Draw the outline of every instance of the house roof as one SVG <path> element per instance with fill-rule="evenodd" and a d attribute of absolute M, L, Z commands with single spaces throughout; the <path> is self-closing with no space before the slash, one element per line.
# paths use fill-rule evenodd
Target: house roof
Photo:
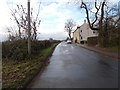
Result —
<path fill-rule="evenodd" d="M 73 33 L 77 31 L 78 27 L 79 29 L 80 27 L 78 24 L 77 28 Z"/>

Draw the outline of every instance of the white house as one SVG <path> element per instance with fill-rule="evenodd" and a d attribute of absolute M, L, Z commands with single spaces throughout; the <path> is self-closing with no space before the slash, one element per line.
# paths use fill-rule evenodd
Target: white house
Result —
<path fill-rule="evenodd" d="M 79 25 L 77 28 L 73 33 L 73 42 L 78 43 L 80 43 L 80 29 L 79 31 L 80 27 Z"/>
<path fill-rule="evenodd" d="M 79 42 L 84 41 L 86 41 L 88 37 L 91 37 L 98 36 L 98 35 L 97 31 L 93 30 L 91 30 L 89 26 L 86 22 L 86 20 L 84 20 L 84 23 L 80 26 L 76 27 L 78 28 L 73 32 L 73 42 L 81 43 Z"/>

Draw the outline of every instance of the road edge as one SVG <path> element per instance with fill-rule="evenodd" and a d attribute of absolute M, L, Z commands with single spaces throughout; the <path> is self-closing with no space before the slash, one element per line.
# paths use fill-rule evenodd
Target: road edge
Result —
<path fill-rule="evenodd" d="M 48 56 L 45 60 L 45 61 L 41 67 L 38 71 L 39 72 L 36 72 L 33 76 L 32 78 L 31 76 L 31 78 L 26 84 L 23 88 L 26 90 L 30 89 L 31 82 L 36 78 L 34 77 L 38 77 L 37 76 L 42 74 L 42 73 L 45 69 L 46 67 L 49 63 L 50 58 L 52 55 L 55 49 L 60 43 L 56 44 L 58 45 L 55 45 L 51 51 Z"/>
<path fill-rule="evenodd" d="M 115 59 L 116 60 L 120 60 L 120 57 L 117 57 L 106 54 L 92 49 L 90 49 L 80 45 L 79 47 L 81 47 L 88 50 L 95 52 L 103 56 L 104 56 Z"/>

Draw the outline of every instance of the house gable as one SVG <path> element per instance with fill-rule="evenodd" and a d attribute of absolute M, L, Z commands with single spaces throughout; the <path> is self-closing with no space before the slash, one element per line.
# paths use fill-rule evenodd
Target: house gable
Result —
<path fill-rule="evenodd" d="M 80 41 L 76 41 L 78 42 L 87 40 L 88 37 L 98 36 L 98 35 L 97 31 L 91 30 L 89 26 L 86 22 L 86 20 L 84 20 L 84 22 L 80 27 L 79 25 L 75 31 L 74 30 L 73 37 L 73 38 L 74 43 L 76 39 Z"/>

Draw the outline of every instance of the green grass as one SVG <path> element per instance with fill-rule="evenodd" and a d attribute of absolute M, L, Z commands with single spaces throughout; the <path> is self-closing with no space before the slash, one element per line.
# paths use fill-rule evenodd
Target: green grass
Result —
<path fill-rule="evenodd" d="M 51 47 L 41 50 L 38 55 L 34 56 L 33 55 L 31 60 L 23 60 L 19 61 L 13 60 L 3 60 L 2 65 L 3 63 L 2 69 L 2 73 L 3 77 L 2 78 L 2 82 L 3 88 L 23 88 L 31 79 L 31 78 L 37 74 L 37 72 L 39 72 L 42 67 L 43 67 L 46 60 L 51 54 L 54 48 L 58 43 L 56 43 L 51 46 Z"/>
<path fill-rule="evenodd" d="M 112 47 L 105 48 L 107 49 L 114 52 L 120 52 L 120 47 L 119 46 L 116 46 Z"/>

